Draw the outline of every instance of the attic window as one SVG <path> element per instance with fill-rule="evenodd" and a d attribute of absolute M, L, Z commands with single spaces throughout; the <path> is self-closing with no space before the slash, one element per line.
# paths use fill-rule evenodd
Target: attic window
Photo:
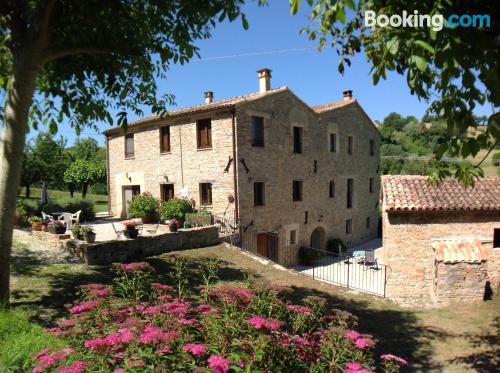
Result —
<path fill-rule="evenodd" d="M 125 158 L 133 158 L 134 156 L 134 134 L 127 134 L 125 137 Z"/>
<path fill-rule="evenodd" d="M 303 143 L 303 128 L 294 126 L 293 129 L 293 153 L 299 154 L 302 153 Z"/>
<path fill-rule="evenodd" d="M 211 124 L 211 119 L 202 119 L 204 120 L 199 120 L 197 123 L 197 145 L 198 149 L 203 149 L 210 148 L 212 147 Z"/>
<path fill-rule="evenodd" d="M 264 145 L 264 118 L 255 116 L 252 117 L 251 138 L 251 145 L 255 147 L 263 147 Z"/>

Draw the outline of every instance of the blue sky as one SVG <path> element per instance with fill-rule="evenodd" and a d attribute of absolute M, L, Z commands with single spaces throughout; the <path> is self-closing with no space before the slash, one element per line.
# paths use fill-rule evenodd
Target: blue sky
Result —
<path fill-rule="evenodd" d="M 214 91 L 215 100 L 258 91 L 257 69 L 265 67 L 273 70 L 271 84 L 273 88 L 286 85 L 307 103 L 311 105 L 321 104 L 342 99 L 342 90 L 351 89 L 372 120 L 381 120 L 392 111 L 421 118 L 428 105 L 411 95 L 404 77 L 395 73 L 388 76 L 387 81 L 380 81 L 377 86 L 373 86 L 369 71 L 369 66 L 362 54 L 356 56 L 351 67 L 347 69 L 343 76 L 337 72 L 337 55 L 327 47 L 321 52 L 316 51 L 316 42 L 308 40 L 308 36 L 298 31 L 307 24 L 306 15 L 310 8 L 303 4 L 302 14 L 290 16 L 288 1 L 271 0 L 268 7 L 258 7 L 255 1 L 249 2 L 243 9 L 251 26 L 248 30 L 244 30 L 239 19 L 232 23 L 226 22 L 218 25 L 212 33 L 212 38 L 198 42 L 202 60 L 194 60 L 188 64 L 171 66 L 166 79 L 159 82 L 159 93 L 174 93 L 178 108 L 204 102 L 203 92 L 209 90 Z M 70 144 L 76 139 L 73 131 L 66 126 L 60 125 L 60 134 L 67 138 Z M 91 136 L 103 143 L 103 137 L 90 130 L 85 130 L 81 137 Z M 252 56 L 242 56 L 234 58 L 212 58 L 247 54 L 259 54 Z M 486 114 L 487 110 L 479 110 L 477 114 Z M 131 113 L 129 121 L 137 118 Z M 258 52 L 274 52 L 267 55 Z M 292 49 L 297 51 L 279 52 Z"/>

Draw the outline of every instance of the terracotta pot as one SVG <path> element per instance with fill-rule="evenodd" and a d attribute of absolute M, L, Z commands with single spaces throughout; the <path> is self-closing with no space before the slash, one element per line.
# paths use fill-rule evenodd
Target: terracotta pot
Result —
<path fill-rule="evenodd" d="M 42 231 L 47 232 L 48 232 L 48 226 L 46 224 L 42 224 Z"/>
<path fill-rule="evenodd" d="M 32 230 L 37 231 L 42 231 L 42 226 L 43 226 L 41 222 L 39 223 L 32 223 Z"/>
<path fill-rule="evenodd" d="M 155 223 L 158 221 L 158 217 L 156 213 L 155 213 L 141 217 L 143 224 L 150 224 Z"/>
<path fill-rule="evenodd" d="M 125 229 L 124 232 L 125 237 L 132 239 L 135 239 L 138 235 L 138 230 L 134 228 L 135 229 Z"/>
<path fill-rule="evenodd" d="M 87 243 L 91 243 L 95 242 L 96 237 L 96 233 L 86 233 L 88 234 L 84 235 L 85 240 Z"/>

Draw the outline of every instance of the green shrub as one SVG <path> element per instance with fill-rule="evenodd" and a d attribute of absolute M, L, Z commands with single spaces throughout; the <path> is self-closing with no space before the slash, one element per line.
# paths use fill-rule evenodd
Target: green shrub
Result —
<path fill-rule="evenodd" d="M 339 249 L 340 249 L 342 253 L 347 249 L 347 247 L 344 242 L 340 239 L 336 238 L 329 238 L 327 242 L 326 247 L 327 251 L 331 252 L 332 253 L 339 254 Z"/>
<path fill-rule="evenodd" d="M 186 214 L 193 212 L 193 207 L 190 201 L 185 199 L 173 199 L 163 202 L 160 208 L 160 215 L 162 220 L 167 220 L 174 219 L 182 221 L 185 221 Z"/>
<path fill-rule="evenodd" d="M 159 203 L 159 199 L 151 195 L 151 193 L 146 192 L 133 198 L 129 205 L 128 212 L 131 217 L 136 218 L 143 218 L 141 217 L 152 215 L 158 211 Z"/>
<path fill-rule="evenodd" d="M 50 334 L 45 332 L 43 328 L 36 324 L 29 321 L 30 316 L 28 312 L 20 310 L 12 310 L 8 311 L 0 308 L 0 372 L 26 372 L 31 371 L 32 363 L 31 357 L 36 353 L 49 346 L 51 346 L 57 349 L 66 345 L 60 340 Z"/>
<path fill-rule="evenodd" d="M 494 166 L 500 166 L 500 152 L 496 152 L 492 157 L 492 161 Z"/>
<path fill-rule="evenodd" d="M 185 214 L 185 221 L 193 226 L 203 226 L 210 225 L 212 221 L 212 215 L 209 211 L 205 210 L 203 210 L 193 213 L 189 213 Z"/>

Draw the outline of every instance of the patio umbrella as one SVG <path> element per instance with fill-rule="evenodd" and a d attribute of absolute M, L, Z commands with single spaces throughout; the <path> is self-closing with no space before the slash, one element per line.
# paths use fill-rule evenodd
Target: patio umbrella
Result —
<path fill-rule="evenodd" d="M 45 182 L 42 184 L 41 197 L 41 203 L 42 209 L 43 211 L 43 206 L 48 204 L 49 202 L 48 194 L 48 190 L 46 185 Z"/>

